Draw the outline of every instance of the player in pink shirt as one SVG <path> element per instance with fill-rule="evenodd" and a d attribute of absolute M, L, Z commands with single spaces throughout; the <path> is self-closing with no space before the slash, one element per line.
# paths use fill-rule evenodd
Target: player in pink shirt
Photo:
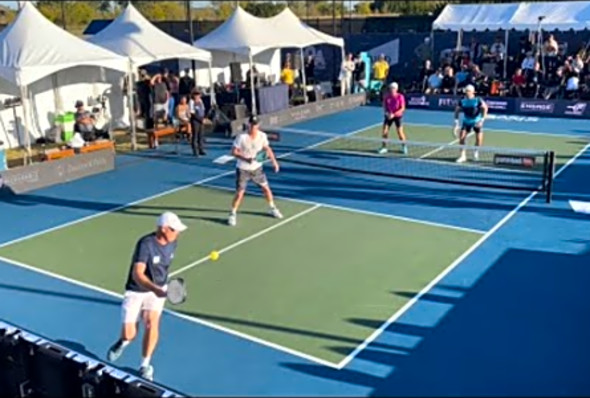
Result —
<path fill-rule="evenodd" d="M 383 101 L 383 105 L 385 113 L 385 117 L 382 136 L 384 139 L 382 146 L 378 151 L 381 155 L 387 153 L 387 140 L 389 137 L 389 130 L 392 124 L 395 124 L 399 140 L 402 141 L 402 152 L 407 155 L 407 148 L 405 144 L 406 139 L 402 124 L 402 120 L 403 114 L 406 108 L 405 98 L 404 95 L 398 92 L 398 84 L 394 82 L 389 85 L 389 91 L 386 95 Z"/>

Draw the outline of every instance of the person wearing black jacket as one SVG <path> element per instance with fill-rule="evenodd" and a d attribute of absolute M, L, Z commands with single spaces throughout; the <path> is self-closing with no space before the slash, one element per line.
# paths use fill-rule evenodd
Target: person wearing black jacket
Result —
<path fill-rule="evenodd" d="M 190 71 L 189 69 L 185 69 L 183 76 L 180 78 L 179 83 L 179 95 L 180 97 L 185 96 L 190 96 L 190 93 L 194 90 L 195 86 L 195 81 L 190 75 Z"/>
<path fill-rule="evenodd" d="M 192 131 L 191 142 L 192 150 L 194 156 L 205 156 L 206 154 L 204 147 L 203 125 L 206 114 L 206 109 L 201 97 L 201 92 L 196 91 L 191 94 L 191 99 L 189 107 L 191 114 L 191 127 Z"/>
<path fill-rule="evenodd" d="M 366 65 L 365 63 L 358 54 L 355 59 L 355 69 L 353 72 L 353 77 L 355 85 L 354 91 L 355 93 L 360 92 L 366 92 L 366 86 L 365 82 L 366 76 Z"/>

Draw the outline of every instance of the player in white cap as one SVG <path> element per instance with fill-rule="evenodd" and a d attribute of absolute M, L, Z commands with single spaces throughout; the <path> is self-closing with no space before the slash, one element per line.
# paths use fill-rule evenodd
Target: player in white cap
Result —
<path fill-rule="evenodd" d="M 399 93 L 398 88 L 399 88 L 397 83 L 394 82 L 389 85 L 389 91 L 384 98 L 383 105 L 385 116 L 383 124 L 382 136 L 384 140 L 381 147 L 378 152 L 381 154 L 385 154 L 388 150 L 387 145 L 387 141 L 389 137 L 389 130 L 392 124 L 395 124 L 398 137 L 402 144 L 401 148 L 403 153 L 407 155 L 407 148 L 405 143 L 406 139 L 402 123 L 402 118 L 406 108 L 406 102 L 403 94 Z"/>
<path fill-rule="evenodd" d="M 166 289 L 170 264 L 173 260 L 179 234 L 187 229 L 178 216 L 171 212 L 165 212 L 158 218 L 156 231 L 142 237 L 136 245 L 127 279 L 122 307 L 122 329 L 120 337 L 110 348 L 107 355 L 110 362 L 118 359 L 137 334 L 137 324 L 141 315 L 145 329 L 142 350 L 143 358 L 140 368 L 141 376 L 152 381 L 154 370 L 150 363 L 151 357 L 156 347 L 158 341 L 160 317 L 163 310 L 166 298 Z"/>
<path fill-rule="evenodd" d="M 459 101 L 455 110 L 455 131 L 459 130 L 459 114 L 463 112 L 463 122 L 459 134 L 459 141 L 460 145 L 465 145 L 467 136 L 473 129 L 476 136 L 476 141 L 475 145 L 479 147 L 483 145 L 483 124 L 488 112 L 488 108 L 485 102 L 480 97 L 476 96 L 474 85 L 467 85 L 464 90 L 466 95 Z M 467 156 L 464 148 L 456 162 L 461 163 L 467 161 Z M 479 153 L 476 149 L 473 154 L 474 161 L 479 160 Z"/>

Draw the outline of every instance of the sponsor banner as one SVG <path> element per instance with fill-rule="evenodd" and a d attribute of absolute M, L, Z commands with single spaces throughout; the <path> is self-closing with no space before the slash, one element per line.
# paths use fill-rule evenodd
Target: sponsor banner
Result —
<path fill-rule="evenodd" d="M 522 167 L 527 168 L 531 168 L 535 166 L 535 157 L 529 156 L 520 156 L 512 155 L 494 154 L 494 164 L 498 165 L 511 166 Z"/>
<path fill-rule="evenodd" d="M 264 127 L 278 127 L 318 117 L 323 116 L 358 107 L 366 103 L 366 96 L 363 92 L 356 94 L 350 95 L 343 97 L 337 97 L 310 103 L 290 108 L 286 110 L 270 114 L 259 115 L 260 124 Z M 247 119 L 239 119 L 231 122 L 232 131 L 233 135 L 242 130 L 245 123 L 247 123 Z"/>
<path fill-rule="evenodd" d="M 426 108 L 430 107 L 430 101 L 429 97 L 425 95 L 420 95 L 410 94 L 406 96 L 407 107 L 422 107 Z"/>
<path fill-rule="evenodd" d="M 553 115 L 555 112 L 555 102 L 546 100 L 528 100 L 524 99 L 518 101 L 518 108 L 519 113 L 531 113 L 549 115 Z"/>
<path fill-rule="evenodd" d="M 81 154 L 71 157 L 59 160 L 37 163 L 30 166 L 26 166 L 3 171 L 0 175 L 0 189 L 18 194 L 27 192 L 33 190 L 71 181 L 112 170 L 115 168 L 115 155 L 114 151 L 103 150 L 85 154 Z"/>
<path fill-rule="evenodd" d="M 569 104 L 565 104 L 565 109 L 563 110 L 563 114 L 568 116 L 579 117 L 590 117 L 590 110 L 587 102 L 577 101 Z"/>

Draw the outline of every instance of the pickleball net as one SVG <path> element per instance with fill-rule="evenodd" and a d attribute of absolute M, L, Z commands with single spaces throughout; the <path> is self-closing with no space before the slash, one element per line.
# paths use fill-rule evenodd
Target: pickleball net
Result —
<path fill-rule="evenodd" d="M 403 152 L 401 141 L 391 139 L 385 141 L 388 152 L 384 154 L 377 153 L 385 140 L 378 137 L 368 137 L 357 135 L 343 135 L 287 128 L 262 128 L 272 139 L 280 141 L 279 145 L 289 151 L 289 154 L 281 157 L 281 161 L 326 169 L 354 173 L 481 187 L 495 189 L 504 189 L 546 193 L 547 202 L 551 201 L 554 172 L 555 156 L 553 151 L 508 148 L 463 146 L 456 144 L 446 144 L 416 141 L 405 141 L 406 153 Z M 461 163 L 457 162 L 463 151 L 468 161 Z"/>

